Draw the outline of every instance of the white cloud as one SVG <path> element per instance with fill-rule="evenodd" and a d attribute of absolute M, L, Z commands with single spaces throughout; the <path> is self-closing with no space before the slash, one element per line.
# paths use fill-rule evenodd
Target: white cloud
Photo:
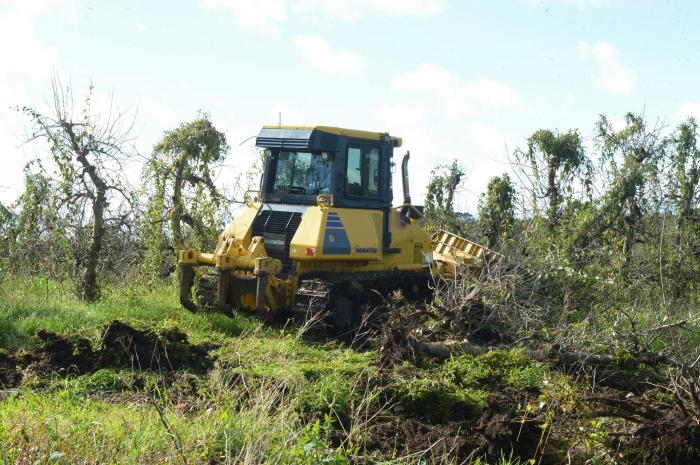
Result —
<path fill-rule="evenodd" d="M 637 82 L 637 75 L 631 68 L 620 62 L 617 49 L 607 42 L 599 42 L 592 44 L 585 42 L 580 42 L 578 47 L 581 59 L 585 61 L 591 58 L 595 61 L 598 66 L 598 72 L 593 82 L 599 87 L 614 93 L 625 94 L 629 94 L 635 89 Z"/>
<path fill-rule="evenodd" d="M 0 11 L 11 12 L 27 17 L 33 17 L 49 13 L 53 11 L 59 11 L 64 15 L 68 14 L 72 16 L 76 12 L 74 0 L 0 0 Z"/>
<path fill-rule="evenodd" d="M 294 43 L 300 51 L 303 57 L 310 66 L 321 71 L 329 73 L 356 73 L 362 71 L 365 65 L 364 58 L 360 55 L 353 52 L 338 50 L 333 50 L 328 42 L 320 36 L 306 35 L 295 36 Z"/>
<path fill-rule="evenodd" d="M 287 20 L 287 8 L 285 0 L 202 0 L 202 3 L 205 8 L 213 9 L 224 8 L 229 10 L 234 16 L 241 27 L 263 33 L 279 33 L 280 25 Z"/>
<path fill-rule="evenodd" d="M 289 12 L 309 18 L 325 20 L 353 21 L 372 16 L 397 18 L 406 17 L 422 17 L 431 16 L 441 13 L 446 7 L 446 0 L 201 0 L 201 4 L 206 8 L 213 9 L 225 8 L 231 12 L 241 27 L 265 33 L 276 33 L 280 31 L 281 27 L 289 18 Z"/>
<path fill-rule="evenodd" d="M 4 44 L 0 49 L 0 78 L 17 77 L 36 79 L 47 77 L 52 69 L 57 64 L 58 56 L 56 49 L 48 46 L 43 43 L 34 28 L 34 20 L 24 5 L 21 9 L 8 8 L 4 10 L 0 9 L 0 43 Z"/>
<path fill-rule="evenodd" d="M 681 103 L 675 107 L 674 111 L 674 115 L 679 119 L 685 119 L 689 117 L 693 117 L 700 121 L 700 101 L 687 101 Z"/>
<path fill-rule="evenodd" d="M 412 104 L 402 104 L 392 105 L 382 104 L 373 112 L 373 117 L 384 124 L 396 125 L 400 127 L 411 125 L 416 125 L 421 123 L 425 120 L 426 112 L 424 108 L 418 105 Z"/>
<path fill-rule="evenodd" d="M 591 7 L 596 7 L 605 6 L 614 3 L 610 0 L 527 0 L 527 3 L 531 6 L 545 6 L 555 4 L 560 4 L 566 6 L 574 6 L 583 9 Z M 618 4 L 625 0 L 617 0 Z"/>
<path fill-rule="evenodd" d="M 509 138 L 500 131 L 480 121 L 469 124 L 465 131 L 465 136 L 471 151 L 476 152 L 482 157 L 501 158 L 506 154 L 506 142 Z"/>
<path fill-rule="evenodd" d="M 441 13 L 446 7 L 445 0 L 295 0 L 292 4 L 293 11 L 300 14 L 311 15 L 320 15 L 326 19 L 334 20 L 353 21 L 365 17 L 375 15 L 389 17 L 418 17 L 431 16 Z"/>
<path fill-rule="evenodd" d="M 440 65 L 430 64 L 422 64 L 417 68 L 405 73 L 394 80 L 394 86 L 399 89 L 436 98 L 448 113 L 455 115 L 474 115 L 489 111 L 521 111 L 526 106 L 520 94 L 507 84 L 481 77 L 474 80 L 466 80 L 456 73 L 450 71 Z"/>

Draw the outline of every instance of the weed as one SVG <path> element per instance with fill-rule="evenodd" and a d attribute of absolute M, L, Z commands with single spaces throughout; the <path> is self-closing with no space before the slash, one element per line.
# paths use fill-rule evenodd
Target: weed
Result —
<path fill-rule="evenodd" d="M 325 415 L 323 423 L 319 420 L 306 427 L 295 446 L 291 449 L 291 455 L 295 463 L 301 465 L 349 465 L 350 462 L 346 456 L 336 451 L 325 442 L 324 437 L 328 436 L 332 430 L 332 422 L 329 414 Z"/>

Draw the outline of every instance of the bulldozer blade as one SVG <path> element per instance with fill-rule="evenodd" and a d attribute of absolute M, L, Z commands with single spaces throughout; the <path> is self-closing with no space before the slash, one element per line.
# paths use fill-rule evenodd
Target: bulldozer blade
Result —
<path fill-rule="evenodd" d="M 197 312 L 197 305 L 192 301 L 191 291 L 194 283 L 195 275 L 193 267 L 190 265 L 180 265 L 179 288 L 180 304 L 191 312 Z"/>

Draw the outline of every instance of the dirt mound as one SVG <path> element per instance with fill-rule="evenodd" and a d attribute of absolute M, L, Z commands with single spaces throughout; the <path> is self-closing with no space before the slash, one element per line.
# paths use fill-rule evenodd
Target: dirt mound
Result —
<path fill-rule="evenodd" d="M 635 463 L 641 463 L 671 465 L 678 465 L 696 463 L 700 463 L 700 426 L 695 418 L 677 408 L 672 408 L 664 416 L 655 421 L 641 427 L 637 430 L 631 443 L 631 457 Z"/>
<path fill-rule="evenodd" d="M 208 355 L 212 347 L 207 345 L 193 345 L 189 343 L 187 335 L 177 328 L 170 328 L 157 332 L 150 328 L 143 330 L 136 329 L 120 321 L 115 320 L 104 328 L 101 338 L 101 346 L 98 353 L 98 362 L 101 367 L 133 367 L 141 369 L 174 370 L 185 369 L 205 371 L 213 367 L 213 359 Z"/>
<path fill-rule="evenodd" d="M 204 344 L 196 345 L 189 343 L 187 335 L 176 327 L 157 331 L 151 328 L 137 329 L 123 322 L 116 320 L 103 327 L 97 348 L 93 348 L 93 342 L 86 338 L 77 336 L 64 336 L 41 329 L 36 332 L 36 337 L 39 341 L 39 346 L 30 352 L 14 354 L 0 353 L 0 386 L 9 387 L 16 386 L 21 382 L 23 369 L 30 367 L 36 372 L 45 374 L 56 373 L 62 375 L 91 373 L 103 368 L 130 368 L 144 370 L 166 370 L 171 371 L 185 369 L 198 372 L 205 372 L 213 367 L 214 359 L 209 353 L 213 346 Z"/>
<path fill-rule="evenodd" d="M 366 444 L 367 450 L 378 451 L 384 455 L 398 455 L 425 453 L 425 458 L 436 461 L 439 457 L 448 456 L 459 461 L 467 461 L 476 457 L 481 457 L 496 461 L 500 459 L 502 453 L 512 451 L 513 456 L 526 460 L 540 457 L 540 440 L 542 431 L 536 423 L 523 420 L 517 412 L 517 405 L 514 400 L 504 395 L 496 394 L 482 414 L 474 419 L 449 422 L 442 424 L 428 424 L 411 417 L 397 417 L 391 421 L 378 423 L 373 426 L 371 435 Z M 548 463 L 546 459 L 539 463 Z"/>
<path fill-rule="evenodd" d="M 74 373 L 83 374 L 95 370 L 96 361 L 90 340 L 80 337 L 65 337 L 39 328 L 35 335 L 41 342 L 40 347 L 32 353 L 23 356 L 21 361 L 28 361 L 32 363 L 38 368 L 48 370 L 57 371 L 62 374 Z"/>
<path fill-rule="evenodd" d="M 18 365 L 18 361 L 15 356 L 6 353 L 0 350 L 0 388 L 11 387 L 17 385 L 21 380 L 21 374 L 17 367 Z"/>

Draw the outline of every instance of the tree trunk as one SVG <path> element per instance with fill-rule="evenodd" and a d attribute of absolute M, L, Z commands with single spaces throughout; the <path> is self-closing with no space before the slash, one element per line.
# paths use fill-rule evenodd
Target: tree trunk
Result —
<path fill-rule="evenodd" d="M 99 290 L 97 282 L 97 268 L 102 247 L 102 242 L 104 230 L 104 209 L 106 201 L 105 196 L 105 192 L 98 190 L 97 194 L 93 200 L 92 208 L 93 212 L 93 218 L 91 242 L 86 259 L 83 273 L 80 293 L 82 299 L 92 302 L 99 300 Z"/>
<path fill-rule="evenodd" d="M 623 245 L 624 266 L 623 267 L 623 276 L 626 276 L 627 271 L 631 262 L 633 252 L 633 248 L 636 240 L 636 233 L 640 223 L 642 214 L 641 208 L 637 203 L 634 196 L 627 199 L 629 213 L 625 219 L 625 235 Z"/>
<path fill-rule="evenodd" d="M 172 198 L 173 206 L 171 216 L 171 227 L 173 239 L 173 250 L 177 254 L 183 243 L 182 226 L 182 217 L 183 213 L 182 208 L 182 190 L 184 166 L 184 162 L 179 161 L 177 165 L 173 184 L 173 193 Z"/>
<path fill-rule="evenodd" d="M 86 153 L 80 152 L 77 158 L 84 168 L 95 188 L 95 192 L 92 198 L 92 209 L 93 213 L 91 241 L 85 261 L 81 282 L 78 290 L 80 298 L 89 302 L 93 302 L 99 299 L 99 288 L 97 282 L 97 267 L 99 262 L 104 232 L 104 212 L 107 201 L 106 200 L 107 184 L 98 173 L 97 168 L 88 161 Z"/>
<path fill-rule="evenodd" d="M 548 222 L 550 231 L 554 231 L 558 223 L 559 211 L 559 204 L 558 187 L 556 184 L 556 169 L 550 165 L 548 173 L 548 193 L 547 191 L 548 199 Z"/>

